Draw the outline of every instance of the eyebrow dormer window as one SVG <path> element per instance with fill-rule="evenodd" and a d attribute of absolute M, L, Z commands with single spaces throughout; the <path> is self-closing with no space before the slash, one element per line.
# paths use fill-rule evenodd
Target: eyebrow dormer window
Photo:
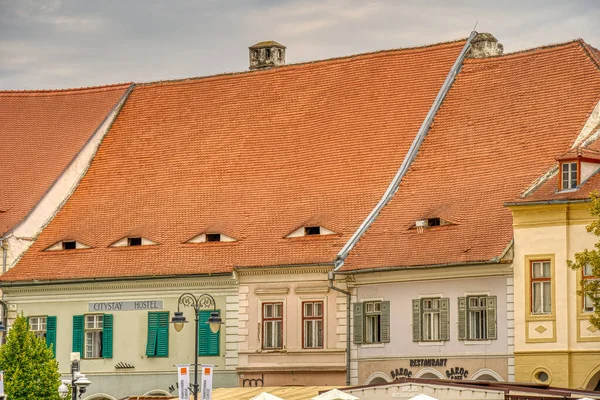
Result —
<path fill-rule="evenodd" d="M 427 226 L 431 227 L 434 226 L 440 226 L 441 224 L 441 219 L 439 218 L 429 218 L 427 221 Z"/>
<path fill-rule="evenodd" d="M 142 244 L 142 238 L 140 237 L 131 237 L 127 239 L 127 245 L 130 246 L 141 246 Z"/>
<path fill-rule="evenodd" d="M 75 241 L 63 241 L 62 244 L 62 249 L 65 250 L 72 250 L 77 248 L 77 242 Z"/>
<path fill-rule="evenodd" d="M 214 234 L 206 234 L 206 242 L 220 242 L 221 240 L 221 234 L 216 234 L 212 233 Z"/>
<path fill-rule="evenodd" d="M 320 235 L 321 233 L 321 231 L 320 226 L 312 226 L 308 227 L 305 227 L 305 236 L 314 235 Z"/>
<path fill-rule="evenodd" d="M 562 180 L 562 185 L 561 189 L 563 190 L 572 189 L 576 188 L 578 184 L 578 162 L 567 162 L 561 164 Z"/>

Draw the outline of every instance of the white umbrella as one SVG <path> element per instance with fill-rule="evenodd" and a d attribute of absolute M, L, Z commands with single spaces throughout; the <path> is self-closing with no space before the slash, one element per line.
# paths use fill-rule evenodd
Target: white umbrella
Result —
<path fill-rule="evenodd" d="M 283 400 L 281 398 L 266 392 L 263 392 L 251 398 L 250 400 Z"/>
<path fill-rule="evenodd" d="M 325 392 L 317 396 L 312 398 L 311 400 L 359 400 L 359 398 L 351 394 L 341 391 L 337 389 L 334 389 L 327 392 Z"/>
<path fill-rule="evenodd" d="M 426 394 L 419 394 L 409 399 L 412 400 L 439 400 Z"/>

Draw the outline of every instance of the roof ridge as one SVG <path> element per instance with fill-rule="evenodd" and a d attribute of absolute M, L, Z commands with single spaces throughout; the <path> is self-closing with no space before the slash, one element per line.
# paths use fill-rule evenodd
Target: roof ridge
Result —
<path fill-rule="evenodd" d="M 18 96 L 41 95 L 62 95 L 86 92 L 98 92 L 123 89 L 134 84 L 133 82 L 125 82 L 123 83 L 110 84 L 104 85 L 72 88 L 52 89 L 17 90 L 0 90 L 0 96 Z"/>
<path fill-rule="evenodd" d="M 590 59 L 596 66 L 600 71 L 600 55 L 596 53 L 598 51 L 582 39 L 580 39 L 579 42 L 580 46 L 582 47 L 584 51 Z"/>
<path fill-rule="evenodd" d="M 503 60 L 507 58 L 512 58 L 524 56 L 528 56 L 539 52 L 546 51 L 554 51 L 559 50 L 562 48 L 572 46 L 579 43 L 583 39 L 576 39 L 568 41 L 559 43 L 551 44 L 540 46 L 535 47 L 502 54 L 503 55 L 492 56 L 481 58 L 471 58 L 467 59 L 469 63 L 478 62 L 490 62 L 499 61 Z"/>
<path fill-rule="evenodd" d="M 398 52 L 419 52 L 428 50 L 434 47 L 449 47 L 460 44 L 466 41 L 466 37 L 455 40 L 411 47 L 378 50 L 374 51 L 316 60 L 305 61 L 277 66 L 261 70 L 248 70 L 193 77 L 169 79 L 144 82 L 137 82 L 135 86 L 150 86 L 164 84 L 173 84 L 212 79 L 243 76 L 251 74 L 262 74 L 278 72 L 284 70 L 301 67 L 328 63 L 345 62 L 349 62 L 354 61 L 359 58 L 361 59 L 378 56 L 383 56 Z"/>

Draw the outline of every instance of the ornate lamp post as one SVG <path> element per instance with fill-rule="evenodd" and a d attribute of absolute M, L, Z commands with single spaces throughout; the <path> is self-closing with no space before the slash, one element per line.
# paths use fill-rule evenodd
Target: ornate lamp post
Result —
<path fill-rule="evenodd" d="M 171 321 L 174 325 L 175 330 L 179 332 L 183 329 L 184 324 L 188 322 L 183 314 L 180 310 L 180 306 L 189 307 L 193 308 L 195 313 L 195 346 L 194 381 L 193 388 L 194 400 L 198 400 L 199 385 L 198 384 L 198 345 L 199 314 L 202 309 L 213 309 L 207 322 L 210 326 L 210 330 L 214 333 L 218 332 L 222 323 L 219 313 L 216 309 L 216 301 L 210 294 L 202 294 L 197 297 L 190 293 L 183 293 L 178 300 L 178 310 L 174 314 Z"/>
<path fill-rule="evenodd" d="M 84 374 L 80 373 L 80 352 L 71 353 L 71 380 L 63 380 L 58 390 L 59 396 L 62 398 L 67 398 L 70 390 L 72 394 L 72 400 L 77 400 L 79 394 L 79 396 L 86 392 L 86 389 L 91 383 L 85 376 Z"/>

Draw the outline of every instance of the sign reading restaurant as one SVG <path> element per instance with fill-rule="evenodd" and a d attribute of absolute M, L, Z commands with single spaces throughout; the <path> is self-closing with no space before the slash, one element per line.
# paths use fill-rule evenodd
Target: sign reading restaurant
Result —
<path fill-rule="evenodd" d="M 89 303 L 89 312 L 110 311 L 120 311 L 143 310 L 158 310 L 163 309 L 163 300 L 143 300 L 141 301 L 123 301 L 101 302 Z"/>

